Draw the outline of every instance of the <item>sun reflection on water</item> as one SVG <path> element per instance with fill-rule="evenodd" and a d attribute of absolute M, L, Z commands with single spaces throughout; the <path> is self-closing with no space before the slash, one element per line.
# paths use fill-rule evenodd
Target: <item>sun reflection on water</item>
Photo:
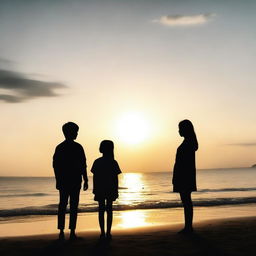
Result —
<path fill-rule="evenodd" d="M 120 212 L 120 222 L 118 225 L 119 227 L 124 228 L 133 228 L 135 227 L 146 226 L 150 224 L 146 222 L 146 216 L 145 212 L 141 211 L 123 211 L 125 212 Z"/>
<path fill-rule="evenodd" d="M 139 173 L 123 173 L 119 181 L 119 200 L 120 204 L 124 205 L 131 206 L 138 204 L 140 202 L 144 201 L 143 191 L 144 189 L 145 183 L 143 179 L 143 175 Z M 119 221 L 118 222 L 118 226 L 121 228 L 130 228 L 142 226 L 146 226 L 148 225 L 146 221 L 146 213 L 142 211 L 120 211 L 118 214 Z"/>
<path fill-rule="evenodd" d="M 128 191 L 135 192 L 141 190 L 143 186 L 142 181 L 142 174 L 138 173 L 124 173 L 120 182 L 120 185 L 123 187 L 125 187 L 130 190 Z"/>
<path fill-rule="evenodd" d="M 133 205 L 137 203 L 135 202 L 141 201 L 139 202 L 143 201 L 143 193 L 144 185 L 143 178 L 142 174 L 138 173 L 124 173 L 120 179 L 119 182 L 119 188 L 120 186 L 119 193 L 119 201 L 121 204 L 128 205 Z"/>

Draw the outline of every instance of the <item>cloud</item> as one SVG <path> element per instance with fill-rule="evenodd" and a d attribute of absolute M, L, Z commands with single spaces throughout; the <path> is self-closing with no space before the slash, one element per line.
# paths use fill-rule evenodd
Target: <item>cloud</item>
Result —
<path fill-rule="evenodd" d="M 252 142 L 250 143 L 238 143 L 226 144 L 229 146 L 237 146 L 248 147 L 252 147 L 256 146 L 256 142 Z"/>
<path fill-rule="evenodd" d="M 189 15 L 169 15 L 163 16 L 158 19 L 152 21 L 166 26 L 187 26 L 198 25 L 206 23 L 213 17 L 216 15 L 214 14 L 209 13 L 207 14 L 203 14 L 193 15 L 187 16 Z"/>
<path fill-rule="evenodd" d="M 0 64 L 9 65 L 14 64 L 14 62 L 10 60 L 4 58 L 0 58 Z"/>
<path fill-rule="evenodd" d="M 64 84 L 56 82 L 47 82 L 39 80 L 31 79 L 28 76 L 21 73 L 7 70 L 0 69 L 0 92 L 4 90 L 4 93 L 0 93 L 0 101 L 11 103 L 17 103 L 26 101 L 32 99 L 42 97 L 51 97 L 60 96 L 55 91 L 55 89 L 67 88 Z"/>
<path fill-rule="evenodd" d="M 0 94 L 0 101 L 4 101 L 10 103 L 18 103 L 23 101 L 22 97 L 14 96 L 12 95 Z"/>

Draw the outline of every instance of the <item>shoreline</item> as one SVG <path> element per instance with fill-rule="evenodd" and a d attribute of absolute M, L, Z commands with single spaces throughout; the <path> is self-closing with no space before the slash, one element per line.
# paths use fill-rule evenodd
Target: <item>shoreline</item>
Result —
<path fill-rule="evenodd" d="M 173 233 L 178 233 L 183 227 L 183 223 L 169 223 L 171 224 L 163 225 L 144 226 L 140 227 L 133 227 L 125 229 L 120 229 L 112 230 L 113 237 L 121 235 L 132 235 L 133 233 L 140 234 L 140 233 L 155 232 L 169 231 Z M 204 220 L 193 223 L 194 229 L 195 234 L 204 230 L 207 226 L 212 227 L 215 225 L 223 225 L 235 224 L 239 225 L 240 223 L 247 222 L 255 222 L 256 227 L 256 216 L 251 216 L 247 217 L 232 217 L 222 218 L 211 220 Z M 40 238 L 41 239 L 58 239 L 58 230 L 56 229 L 55 231 L 50 233 L 44 234 L 29 235 L 19 236 L 12 236 L 0 237 L 0 242 L 4 240 L 32 240 Z M 100 231 L 95 229 L 96 230 L 91 230 L 77 231 L 76 234 L 80 237 L 84 237 L 86 236 L 99 238 Z M 65 234 L 66 236 L 66 240 L 68 240 L 69 230 L 70 229 L 66 229 Z M 256 229 L 255 232 L 256 234 Z"/>
<path fill-rule="evenodd" d="M 113 232 L 118 231 L 127 230 L 133 228 L 145 228 L 175 225 L 183 223 L 183 208 L 172 208 L 170 209 L 161 209 L 139 210 L 114 211 L 114 215 L 112 228 Z M 57 215 L 43 215 L 41 216 L 35 215 L 33 216 L 27 216 L 16 218 L 11 217 L 9 220 L 7 219 L 0 221 L 0 239 L 4 237 L 16 237 L 33 235 L 33 236 L 53 233 L 53 234 L 58 232 L 56 225 L 57 225 Z M 205 221 L 213 222 L 217 219 L 223 219 L 223 215 L 226 219 L 245 217 L 251 217 L 255 216 L 256 208 L 256 204 L 247 204 L 249 205 L 230 206 L 194 207 L 194 223 L 196 224 Z M 93 212 L 94 213 L 83 213 L 78 215 L 77 229 L 77 233 L 86 231 L 91 232 L 95 231 L 99 233 L 99 227 L 97 213 Z M 69 213 L 66 216 L 66 227 L 68 226 L 69 220 Z"/>
<path fill-rule="evenodd" d="M 132 228 L 125 230 L 113 230 L 113 240 L 110 242 L 99 242 L 99 232 L 95 231 L 82 231 L 77 233 L 80 239 L 72 242 L 68 240 L 61 242 L 57 240 L 57 233 L 47 234 L 43 235 L 11 237 L 7 238 L 0 238 L 0 252 L 3 256 L 7 255 L 11 256 L 18 255 L 70 255 L 120 255 L 124 256 L 129 255 L 198 255 L 227 255 L 250 256 L 255 254 L 256 217 L 240 217 L 238 218 L 231 218 L 201 221 L 194 224 L 195 233 L 191 235 L 181 235 L 176 233 L 182 228 L 182 224 L 175 224 L 163 226 Z"/>

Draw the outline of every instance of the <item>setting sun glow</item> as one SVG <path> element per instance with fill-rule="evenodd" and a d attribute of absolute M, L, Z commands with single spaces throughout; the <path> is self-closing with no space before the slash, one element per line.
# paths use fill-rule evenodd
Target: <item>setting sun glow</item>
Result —
<path fill-rule="evenodd" d="M 122 116 L 117 123 L 117 133 L 119 138 L 124 142 L 130 144 L 137 144 L 142 142 L 149 137 L 149 136 L 151 132 L 151 128 L 150 124 L 142 114 L 135 112 L 130 112 L 132 113 L 127 113 Z"/>

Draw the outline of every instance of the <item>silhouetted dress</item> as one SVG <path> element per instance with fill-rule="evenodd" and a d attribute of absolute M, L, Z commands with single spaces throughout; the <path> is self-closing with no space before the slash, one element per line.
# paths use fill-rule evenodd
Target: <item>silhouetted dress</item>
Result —
<path fill-rule="evenodd" d="M 121 171 L 117 162 L 117 161 L 110 157 L 100 157 L 94 161 L 91 171 L 93 174 L 93 192 L 95 196 L 94 199 L 95 201 L 99 201 L 107 199 L 107 200 L 114 201 L 118 198 L 118 176 L 121 172 Z"/>
<path fill-rule="evenodd" d="M 173 172 L 173 177 L 172 181 L 173 185 L 173 191 L 176 192 L 188 192 L 197 191 L 196 180 L 196 173 L 195 156 L 195 152 L 197 148 L 194 143 L 190 141 L 185 139 L 179 147 L 178 147 L 176 155 L 176 159 Z"/>

